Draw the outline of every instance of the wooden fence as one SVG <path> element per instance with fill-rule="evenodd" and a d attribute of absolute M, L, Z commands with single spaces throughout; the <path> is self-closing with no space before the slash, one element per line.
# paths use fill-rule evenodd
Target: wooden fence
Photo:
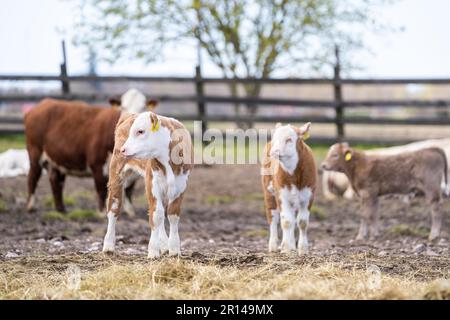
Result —
<path fill-rule="evenodd" d="M 76 82 L 96 81 L 101 82 L 118 82 L 189 83 L 193 85 L 196 91 L 195 95 L 152 95 L 152 98 L 158 99 L 162 102 L 190 102 L 198 104 L 196 112 L 188 115 L 176 116 L 181 120 L 203 120 L 203 129 L 207 128 L 208 122 L 250 122 L 254 123 L 263 122 L 305 122 L 305 117 L 231 115 L 215 115 L 207 113 L 208 105 L 229 103 L 229 104 L 256 105 L 260 107 L 267 107 L 288 106 L 311 109 L 326 108 L 334 110 L 334 117 L 316 116 L 307 118 L 314 123 L 321 123 L 336 124 L 336 134 L 334 138 L 324 140 L 341 140 L 346 138 L 345 131 L 345 124 L 365 124 L 372 125 L 377 124 L 400 125 L 450 125 L 450 118 L 443 112 L 443 116 L 435 117 L 382 118 L 376 118 L 365 116 L 346 116 L 345 111 L 352 108 L 382 108 L 413 107 L 446 109 L 450 107 L 450 91 L 448 100 L 345 100 L 342 93 L 343 85 L 402 85 L 413 84 L 450 85 L 450 79 L 343 79 L 340 74 L 339 53 L 336 52 L 337 60 L 333 78 L 287 78 L 283 79 L 269 78 L 265 79 L 243 78 L 226 79 L 222 78 L 205 78 L 201 76 L 200 68 L 196 67 L 196 77 L 147 77 L 125 76 L 68 76 L 65 61 L 61 66 L 61 74 L 48 76 L 40 75 L 0 75 L 0 81 L 61 81 L 61 93 L 57 95 L 34 95 L 0 94 L 0 104 L 4 102 L 34 102 L 46 97 L 51 97 L 71 100 L 76 99 L 87 101 L 106 101 L 111 95 L 99 94 L 72 94 L 70 88 L 70 84 Z M 284 85 L 282 84 L 311 85 L 331 85 L 334 91 L 334 99 L 328 100 L 311 100 L 255 97 L 241 97 L 204 95 L 204 85 L 213 83 L 230 84 L 234 82 L 239 84 L 254 83 Z M 5 117 L 0 117 L 0 124 L 17 124 L 22 122 L 21 118 Z M 0 129 L 0 134 L 21 132 L 21 130 L 8 130 Z"/>

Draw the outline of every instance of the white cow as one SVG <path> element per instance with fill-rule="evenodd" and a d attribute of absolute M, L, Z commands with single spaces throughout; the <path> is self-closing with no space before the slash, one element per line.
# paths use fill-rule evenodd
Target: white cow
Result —
<path fill-rule="evenodd" d="M 10 149 L 0 154 L 0 177 L 15 177 L 21 175 L 27 175 L 30 167 L 29 159 L 28 154 L 26 149 Z"/>

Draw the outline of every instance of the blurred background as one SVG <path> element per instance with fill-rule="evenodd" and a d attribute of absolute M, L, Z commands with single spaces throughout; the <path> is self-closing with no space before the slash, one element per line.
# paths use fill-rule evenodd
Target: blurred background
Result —
<path fill-rule="evenodd" d="M 0 42 L 2 46 L 0 64 L 0 130 L 2 141 L 19 139 L 23 130 L 22 116 L 42 98 L 49 96 L 70 99 L 79 99 L 107 106 L 108 97 L 119 96 L 132 87 L 140 89 L 147 97 L 160 99 L 159 113 L 178 117 L 187 123 L 203 119 L 204 127 L 227 128 L 272 127 L 276 121 L 295 123 L 313 121 L 312 140 L 328 143 L 339 139 L 380 144 L 392 144 L 423 139 L 449 136 L 450 74 L 450 40 L 448 35 L 450 3 L 444 0 L 349 0 L 247 1 L 69 0 L 15 1 L 3 0 L 0 15 Z"/>

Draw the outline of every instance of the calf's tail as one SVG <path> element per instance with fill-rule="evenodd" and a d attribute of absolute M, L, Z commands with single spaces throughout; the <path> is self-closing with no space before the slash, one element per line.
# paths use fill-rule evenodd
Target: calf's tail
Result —
<path fill-rule="evenodd" d="M 440 148 L 438 149 L 442 155 L 444 159 L 444 187 L 443 189 L 445 197 L 450 195 L 450 188 L 448 184 L 448 166 L 447 157 L 445 151 L 442 149 Z"/>

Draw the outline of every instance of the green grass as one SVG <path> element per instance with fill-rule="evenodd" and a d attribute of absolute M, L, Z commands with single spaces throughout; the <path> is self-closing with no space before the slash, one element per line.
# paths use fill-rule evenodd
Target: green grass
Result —
<path fill-rule="evenodd" d="M 54 203 L 53 198 L 52 196 L 48 196 L 43 199 L 43 205 L 47 208 L 52 208 L 54 207 Z M 64 198 L 64 202 L 65 206 L 74 206 L 76 203 L 75 199 L 69 196 L 65 196 Z"/>
<path fill-rule="evenodd" d="M 232 202 L 235 200 L 235 197 L 228 195 L 208 195 L 206 198 L 206 202 L 209 204 L 217 205 L 218 204 L 224 204 Z"/>
<path fill-rule="evenodd" d="M 419 228 L 412 227 L 406 224 L 399 224 L 394 226 L 393 226 L 388 229 L 388 232 L 391 233 L 403 236 L 413 236 L 425 238 L 427 237 L 429 233 L 428 229 L 423 227 Z"/>
<path fill-rule="evenodd" d="M 67 214 L 61 213 L 57 211 L 48 211 L 43 215 L 43 219 L 47 221 L 75 221 L 79 222 L 84 221 L 100 221 L 100 216 L 93 210 L 80 209 L 76 209 L 71 211 Z"/>
<path fill-rule="evenodd" d="M 45 213 L 42 218 L 47 221 L 63 221 L 67 220 L 67 218 L 64 214 L 57 211 L 49 211 Z"/>
<path fill-rule="evenodd" d="M 25 136 L 22 134 L 16 134 L 12 135 L 0 135 L 0 152 L 3 152 L 9 149 L 22 149 L 26 148 L 25 141 Z"/>
<path fill-rule="evenodd" d="M 261 238 L 268 237 L 269 235 L 269 233 L 267 229 L 252 229 L 254 230 L 249 230 L 245 232 L 244 231 L 244 236 L 252 238 Z"/>
<path fill-rule="evenodd" d="M 72 211 L 67 215 L 67 219 L 74 221 L 96 221 L 100 220 L 100 216 L 98 215 L 96 211 L 92 210 L 80 209 L 76 209 Z"/>
<path fill-rule="evenodd" d="M 206 198 L 206 203 L 215 205 L 218 204 L 224 204 L 242 200 L 243 201 L 260 201 L 264 199 L 262 193 L 249 193 L 241 196 L 223 195 L 208 195 Z"/>
<path fill-rule="evenodd" d="M 7 211 L 7 206 L 5 201 L 1 199 L 0 200 L 0 212 L 3 212 Z"/>
<path fill-rule="evenodd" d="M 321 221 L 325 220 L 328 216 L 327 217 L 326 211 L 325 209 L 319 206 L 313 206 L 310 211 L 312 216 L 318 220 Z"/>

